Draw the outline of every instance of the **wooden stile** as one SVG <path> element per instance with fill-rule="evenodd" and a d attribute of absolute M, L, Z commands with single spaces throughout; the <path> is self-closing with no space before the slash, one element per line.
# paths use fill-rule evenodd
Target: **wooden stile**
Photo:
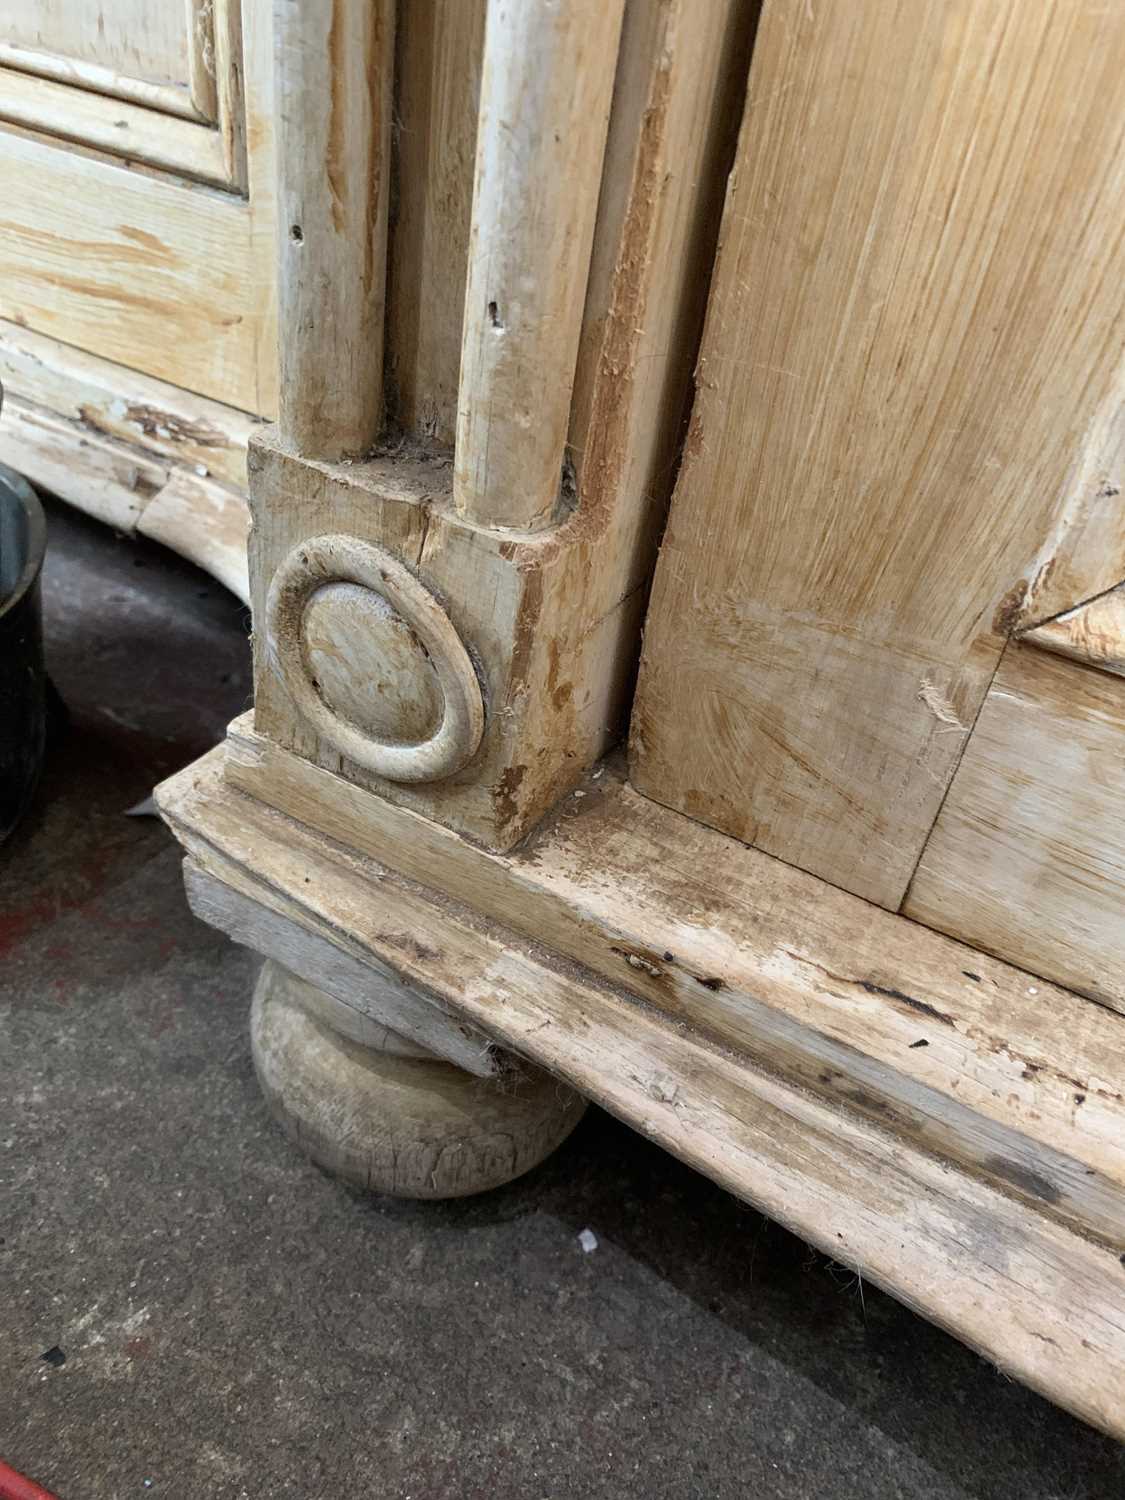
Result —
<path fill-rule="evenodd" d="M 421 441 L 450 448 L 454 443 L 471 216 L 486 0 L 414 0 L 398 7 L 396 18 L 395 175 L 389 257 L 386 341 L 389 416 L 397 427 Z"/>

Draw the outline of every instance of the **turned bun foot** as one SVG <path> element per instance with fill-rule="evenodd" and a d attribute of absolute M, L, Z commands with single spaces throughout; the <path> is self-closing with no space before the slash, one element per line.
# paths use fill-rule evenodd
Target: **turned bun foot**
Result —
<path fill-rule="evenodd" d="M 359 1188 L 408 1198 L 435 1199 L 465 1196 L 501 1186 L 537 1165 L 570 1134 L 585 1110 L 584 1099 L 552 1076 L 514 1058 L 505 1058 L 495 1078 L 478 1078 L 391 1035 L 378 1037 L 378 1046 L 362 1044 L 338 1030 L 333 1018 L 341 1005 L 268 959 L 255 988 L 250 1024 L 252 1052 L 259 1083 L 277 1121 L 315 1163 Z"/>

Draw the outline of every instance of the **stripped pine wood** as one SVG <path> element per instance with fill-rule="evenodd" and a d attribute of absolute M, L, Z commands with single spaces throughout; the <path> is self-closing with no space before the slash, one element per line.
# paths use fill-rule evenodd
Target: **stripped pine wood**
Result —
<path fill-rule="evenodd" d="M 454 440 L 471 213 L 486 0 L 414 0 L 398 9 L 395 112 L 395 175 L 398 186 L 391 229 L 386 332 L 389 413 L 400 427 L 422 439 L 451 447 Z"/>
<path fill-rule="evenodd" d="M 1030 585 L 1020 611 L 1017 627 L 1024 631 L 1116 586 L 1125 576 L 1125 506 L 1121 498 L 1125 485 L 1125 355 L 1121 356 L 1115 377 L 1108 384 L 1077 445 L 1057 518 L 1030 576 Z M 1111 334 L 1121 344 L 1121 334 L 1114 329 Z"/>
<path fill-rule="evenodd" d="M 576 968 L 497 930 L 475 913 L 433 895 L 223 785 L 218 751 L 159 789 L 161 810 L 199 865 L 220 880 L 231 865 L 265 904 L 280 900 L 303 928 L 404 972 L 501 1042 L 547 1068 L 697 1168 L 978 1349 L 997 1364 L 1089 1421 L 1125 1436 L 1125 1305 L 1119 1253 L 1088 1241 L 1045 1214 L 853 1112 L 828 1103 L 765 1070 L 751 1050 L 734 1055 Z"/>
<path fill-rule="evenodd" d="M 40 487 L 126 534 L 140 533 L 162 542 L 205 569 L 239 597 L 248 601 L 247 543 L 250 519 L 245 491 L 208 478 L 111 433 L 104 436 L 93 424 L 84 425 L 14 397 L 6 399 L 0 424 L 0 459 Z"/>
<path fill-rule="evenodd" d="M 1011 646 L 1005 654 L 920 863 L 904 907 L 905 913 L 1125 1012 L 1125 686 L 1116 677 L 1025 646 Z"/>
<path fill-rule="evenodd" d="M 191 909 L 203 920 L 223 930 L 236 941 L 272 956 L 290 971 L 335 999 L 342 1008 L 368 1024 L 378 1024 L 477 1077 L 493 1077 L 498 1065 L 487 1038 L 428 992 L 404 984 L 394 970 L 359 956 L 345 945 L 308 932 L 290 917 L 283 901 L 268 905 L 258 899 L 259 887 L 245 888 L 238 867 L 213 856 L 212 867 L 223 871 L 220 878 L 187 859 L 185 863 L 185 885 Z M 372 1036 L 352 1033 L 352 1039 L 373 1046 Z M 324 1018 L 339 1027 L 338 1015 Z"/>
<path fill-rule="evenodd" d="M 608 150 L 620 185 L 598 227 L 586 320 L 590 335 L 580 366 L 575 402 L 582 449 L 577 509 L 559 527 L 528 537 L 488 532 L 455 515 L 448 456 L 394 440 L 367 462 L 344 465 L 302 464 L 268 436 L 255 440 L 253 562 L 258 618 L 264 619 L 269 582 L 301 542 L 318 535 L 345 533 L 389 549 L 440 599 L 478 666 L 488 713 L 480 752 L 463 772 L 417 787 L 388 781 L 346 759 L 296 712 L 263 636 L 256 636 L 257 723 L 266 734 L 373 791 L 444 820 L 493 847 L 510 847 L 623 730 L 644 596 L 671 482 L 679 415 L 686 401 L 715 223 L 713 208 L 730 148 L 731 94 L 741 82 L 752 8 L 740 0 L 699 8 L 685 0 L 666 0 L 633 34 L 638 47 L 616 97 Z"/>
<path fill-rule="evenodd" d="M 386 1052 L 394 1056 L 433 1057 L 433 1053 L 335 997 L 325 990 L 312 985 L 273 959 L 264 964 L 255 988 L 255 995 L 269 971 L 269 980 L 280 980 L 311 1021 L 323 1030 L 331 1030 L 345 1040 L 367 1049 Z M 221 930 L 226 930 L 222 922 L 210 919 L 238 901 L 237 895 L 187 860 L 184 864 L 185 887 L 191 900 L 191 888 L 204 886 L 215 896 L 215 905 L 197 901 L 192 909 Z M 302 934 L 302 951 L 317 951 L 318 943 L 305 944 L 304 939 L 312 934 Z M 326 1090 L 324 1102 L 330 1107 L 331 1092 Z"/>
<path fill-rule="evenodd" d="M 568 1136 L 585 1113 L 585 1101 L 549 1074 L 508 1057 L 495 1078 L 481 1079 L 439 1058 L 404 1055 L 405 1050 L 354 1045 L 321 1019 L 325 995 L 310 1000 L 309 987 L 272 959 L 267 961 L 259 976 L 250 1015 L 251 1052 L 258 1083 L 275 1119 L 307 1155 L 323 1168 L 362 1191 L 425 1199 L 464 1197 L 496 1188 L 536 1166 Z"/>
<path fill-rule="evenodd" d="M 199 109 L 215 120 L 221 136 L 228 182 L 238 192 L 248 194 L 250 187 L 247 135 L 246 71 L 242 25 L 242 0 L 189 0 L 193 5 L 198 3 L 202 11 L 192 31 L 192 93 Z M 272 43 L 272 29 L 255 15 L 253 25 L 260 26 Z M 255 0 L 247 0 L 248 8 Z"/>
<path fill-rule="evenodd" d="M 702 9 L 686 0 L 662 0 L 658 5 L 626 6 L 572 404 L 568 456 L 575 473 L 580 508 L 597 511 L 615 502 L 613 547 L 631 560 L 627 583 L 618 593 L 638 608 L 655 560 L 692 394 L 687 365 L 698 348 L 723 201 L 741 112 L 759 0 L 717 0 Z M 618 649 L 632 662 L 637 650 L 624 632 Z"/>
<path fill-rule="evenodd" d="M 556 7 L 512 6 L 505 0 L 488 0 L 461 361 L 453 500 L 457 512 L 481 525 L 530 530 L 546 528 L 558 518 L 563 484 L 563 461 L 625 0 L 572 0 Z"/>
<path fill-rule="evenodd" d="M 171 83 L 185 83 L 189 80 L 193 43 L 185 0 L 117 0 L 108 13 L 101 8 L 76 6 L 67 0 L 21 0 L 4 15 L 2 24 L 5 41 L 26 48 L 94 64 L 119 73 Z"/>
<path fill-rule="evenodd" d="M 1125 1025 L 1098 1007 L 820 882 L 640 797 L 609 766 L 594 774 L 526 845 L 507 855 L 488 853 L 440 826 L 381 801 L 268 742 L 243 719 L 232 726 L 224 763 L 229 783 L 301 821 L 578 963 L 727 1045 L 750 1054 L 815 1092 L 858 1109 L 1081 1224 L 1125 1245 Z"/>
<path fill-rule="evenodd" d="M 207 137 L 208 171 L 222 172 L 229 192 L 162 172 L 146 161 L 98 154 L 61 102 L 54 122 L 75 144 L 16 128 L 0 129 L 0 158 L 5 180 L 5 232 L 0 242 L 0 317 L 228 406 L 272 417 L 277 396 L 273 124 L 269 87 L 271 35 L 260 7 L 250 7 L 240 42 L 235 8 L 215 37 L 221 128 L 213 129 L 162 113 L 156 97 L 129 101 L 120 118 L 144 104 L 155 119 L 144 137 L 154 144 L 180 125 Z M 92 79 L 81 76 L 82 88 L 64 88 L 77 113 L 99 107 Z M 24 88 L 27 76 L 1 70 L 0 84 Z M 61 89 L 62 83 L 31 78 L 29 88 Z M 176 5 L 177 22 L 183 28 L 186 6 Z"/>
<path fill-rule="evenodd" d="M 1125 677 L 1125 583 L 1107 592 L 1023 634 L 1020 639 L 1023 643 L 1037 646 L 1062 656 Z"/>
<path fill-rule="evenodd" d="M 0 460 L 21 473 L 34 484 L 71 501 L 81 509 L 121 531 L 131 533 L 145 505 L 167 481 L 168 467 L 138 450 L 91 433 L 41 408 L 7 397 L 0 420 Z"/>
<path fill-rule="evenodd" d="M 779 0 L 763 9 L 699 368 L 692 426 L 654 587 L 633 727 L 632 775 L 645 793 L 892 910 L 899 906 L 1010 630 L 1025 623 L 1026 598 L 1046 601 L 1045 574 L 1066 571 L 1071 521 L 1115 475 L 1105 471 L 1120 384 L 1121 285 L 1125 282 L 1125 106 L 1115 82 L 1125 65 L 1125 9 L 1091 4 L 1029 9 L 1013 0 L 911 0 L 904 6 L 808 6 Z M 1066 594 L 1061 609 L 1096 591 L 1098 583 Z M 1120 530 L 1107 494 L 1094 508 Z"/>
<path fill-rule="evenodd" d="M 257 420 L 242 412 L 11 323 L 0 321 L 0 382 L 7 395 L 44 409 L 90 433 L 120 441 L 172 465 L 179 464 L 244 490 L 247 482 L 246 447 Z M 0 424 L 0 445 L 5 438 Z"/>
<path fill-rule="evenodd" d="M 0 120 L 126 159 L 240 191 L 246 187 L 240 8 L 237 0 L 188 0 L 187 26 L 188 84 L 154 84 L 151 79 L 131 80 L 100 65 L 80 60 L 0 46 Z M 112 18 L 124 31 L 129 23 L 120 9 Z"/>
<path fill-rule="evenodd" d="M 0 429 L 0 460 L 21 471 L 37 485 L 124 532 L 148 535 L 200 565 L 245 601 L 248 597 L 247 549 L 250 519 L 246 492 L 246 446 L 256 421 L 247 415 L 9 323 L 0 323 L 0 383 L 8 394 Z"/>
<path fill-rule="evenodd" d="M 394 24 L 392 0 L 333 0 L 325 6 L 307 6 L 299 0 L 278 0 L 275 15 L 278 37 L 276 87 L 278 119 L 281 372 L 279 426 L 283 440 L 308 457 L 331 460 L 365 454 L 376 440 L 382 423 L 382 375 Z"/>
<path fill-rule="evenodd" d="M 132 76 L 109 63 L 101 63 L 85 58 L 48 52 L 0 37 L 0 67 L 65 83 L 103 95 L 144 105 L 154 110 L 196 121 L 201 117 L 192 99 L 188 81 L 168 82 Z"/>
<path fill-rule="evenodd" d="M 243 201 L 123 170 L 117 166 L 11 134 L 0 137 L 0 155 L 13 191 L 6 210 L 7 228 L 0 246 L 0 311 L 6 318 L 167 381 L 242 409 L 263 410 L 259 342 L 266 317 L 264 303 L 272 277 L 263 282 L 261 257 L 256 253 L 251 210 Z M 154 339 L 154 324 L 175 328 L 175 338 Z M 75 200 L 84 204 L 80 217 L 71 212 Z M 198 295 L 205 276 L 208 295 Z"/>
<path fill-rule="evenodd" d="M 94 147 L 115 157 L 125 157 L 221 186 L 231 181 L 222 135 L 208 125 L 172 115 L 164 115 L 146 107 L 0 67 L 0 120 Z"/>
<path fill-rule="evenodd" d="M 188 86 L 193 108 L 203 119 L 214 122 L 219 119 L 219 91 L 217 78 L 216 35 L 216 0 L 187 0 L 188 36 L 189 49 L 188 64 Z M 225 13 L 232 8 L 237 12 L 240 8 L 240 0 L 219 0 L 220 27 L 225 19 Z"/>

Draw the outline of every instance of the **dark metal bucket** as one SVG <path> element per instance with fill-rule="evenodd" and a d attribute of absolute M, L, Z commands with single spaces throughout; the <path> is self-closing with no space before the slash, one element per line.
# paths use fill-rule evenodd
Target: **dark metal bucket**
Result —
<path fill-rule="evenodd" d="M 0 843 L 11 833 L 28 804 L 35 789 L 43 759 L 46 735 L 47 689 L 43 657 L 40 576 L 46 548 L 46 525 L 42 509 L 32 487 L 16 472 L 0 464 Z"/>

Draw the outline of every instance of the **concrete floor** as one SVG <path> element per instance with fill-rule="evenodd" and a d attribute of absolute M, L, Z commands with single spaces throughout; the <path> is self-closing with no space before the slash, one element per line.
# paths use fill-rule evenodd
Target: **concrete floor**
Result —
<path fill-rule="evenodd" d="M 73 713 L 69 732 L 54 748 L 35 811 L 0 860 L 0 1456 L 71 1500 L 163 1495 L 181 1500 L 307 1500 L 344 1494 L 425 1500 L 658 1497 L 1081 1500 L 1125 1495 L 1124 1450 L 1041 1401 L 960 1346 L 596 1110 L 546 1166 L 507 1189 L 474 1201 L 432 1206 L 356 1198 L 304 1162 L 269 1122 L 252 1079 L 245 1025 L 256 960 L 192 918 L 181 897 L 178 850 L 157 820 L 124 816 L 157 780 L 213 744 L 250 693 L 246 613 L 198 572 L 55 507 L 45 591 L 50 668 Z M 576 1236 L 589 1226 L 599 1247 L 583 1254 Z"/>

